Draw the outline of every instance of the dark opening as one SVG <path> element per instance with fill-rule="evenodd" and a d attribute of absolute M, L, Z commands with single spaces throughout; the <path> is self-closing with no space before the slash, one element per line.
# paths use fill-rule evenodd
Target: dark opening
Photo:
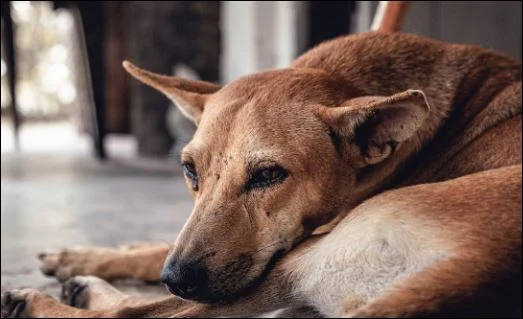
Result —
<path fill-rule="evenodd" d="M 306 50 L 326 40 L 342 35 L 347 34 L 351 31 L 350 28 L 352 14 L 356 6 L 356 1 L 309 1 L 309 32 Z"/>

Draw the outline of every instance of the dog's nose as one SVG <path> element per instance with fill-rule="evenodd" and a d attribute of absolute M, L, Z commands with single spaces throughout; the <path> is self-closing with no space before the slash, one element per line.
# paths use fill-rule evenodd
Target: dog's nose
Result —
<path fill-rule="evenodd" d="M 161 280 L 163 284 L 165 284 L 169 291 L 173 294 L 186 299 L 190 299 L 198 296 L 205 290 L 207 282 L 207 275 L 205 270 L 201 263 L 197 262 L 178 262 L 170 260 L 164 267 L 161 274 Z"/>

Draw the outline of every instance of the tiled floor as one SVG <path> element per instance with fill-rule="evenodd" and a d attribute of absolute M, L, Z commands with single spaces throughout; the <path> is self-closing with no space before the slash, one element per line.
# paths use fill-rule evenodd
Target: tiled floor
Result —
<path fill-rule="evenodd" d="M 56 295 L 60 286 L 54 280 L 43 276 L 38 269 L 37 253 L 45 250 L 76 246 L 118 246 L 138 241 L 161 240 L 172 242 L 192 209 L 192 200 L 181 177 L 179 167 L 175 160 L 138 160 L 134 157 L 121 157 L 102 164 L 93 159 L 91 155 L 83 151 L 72 152 L 62 151 L 45 152 L 36 146 L 18 153 L 2 146 L 1 165 L 1 290 L 25 286 L 38 287 Z M 138 286 L 140 291 L 150 294 L 165 293 L 161 286 Z M 135 283 L 123 282 L 117 285 L 131 292 L 136 292 Z M 32 139 L 31 143 L 37 146 L 41 143 L 52 144 L 53 139 L 45 140 L 45 133 L 38 140 Z M 2 145 L 5 141 L 4 128 L 2 128 Z"/>

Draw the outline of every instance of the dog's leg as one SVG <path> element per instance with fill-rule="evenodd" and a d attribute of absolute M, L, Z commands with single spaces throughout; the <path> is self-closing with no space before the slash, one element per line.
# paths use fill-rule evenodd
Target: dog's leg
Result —
<path fill-rule="evenodd" d="M 185 301 L 176 297 L 169 297 L 160 301 L 152 301 L 131 305 L 127 302 L 113 309 L 91 310 L 81 309 L 62 304 L 42 292 L 32 289 L 16 290 L 10 291 L 2 296 L 2 317 L 22 318 L 49 317 L 62 317 L 93 318 L 97 317 L 116 318 L 178 317 L 210 317 L 236 315 L 250 315 L 254 313 L 264 313 L 290 306 L 300 306 L 293 301 L 287 286 L 283 285 L 286 281 L 279 276 L 270 275 L 255 291 L 246 297 L 232 303 L 217 305 L 206 305 Z"/>
<path fill-rule="evenodd" d="M 288 278 L 289 270 L 287 261 L 299 256 L 294 255 L 290 258 L 285 258 L 268 276 L 257 288 L 242 298 L 231 303 L 215 305 L 199 304 L 190 302 L 186 302 L 176 308 L 170 307 L 162 311 L 162 315 L 169 315 L 170 317 L 181 318 L 193 317 L 194 318 L 209 317 L 238 316 L 245 317 L 269 313 L 279 309 L 290 307 L 296 309 L 300 308 L 305 305 L 292 294 L 292 283 Z M 146 317 L 153 312 L 165 307 L 162 303 L 158 303 L 140 307 L 128 307 L 119 311 L 117 315 L 120 317 Z"/>
<path fill-rule="evenodd" d="M 384 252 L 401 247 L 408 247 L 398 251 L 411 262 L 403 263 L 405 267 L 386 284 L 369 296 L 361 307 L 351 307 L 350 303 L 345 305 L 345 316 L 350 317 L 398 317 L 443 316 L 496 317 L 521 316 L 522 285 L 521 226 L 522 218 L 521 209 L 521 164 L 475 174 L 448 181 L 400 189 L 378 195 L 355 209 L 353 213 L 359 211 L 368 218 L 381 217 L 385 223 L 377 233 L 389 243 L 378 254 L 366 255 L 366 260 L 383 261 Z M 346 237 L 357 229 L 353 227 L 343 233 Z M 391 271 L 390 265 L 385 264 L 389 275 Z M 368 284 L 372 281 L 368 279 L 363 282 Z"/>
<path fill-rule="evenodd" d="M 141 280 L 154 282 L 158 281 L 162 267 L 169 250 L 169 245 L 165 243 L 141 244 L 131 246 L 123 247 L 119 249 L 101 248 L 93 248 L 65 249 L 57 252 L 43 253 L 38 256 L 42 263 L 41 269 L 44 274 L 50 276 L 56 276 L 60 281 L 64 281 L 74 276 L 81 276 L 92 275 L 107 280 L 111 280 L 125 278 L 132 278 Z"/>
<path fill-rule="evenodd" d="M 244 317 L 263 314 L 285 308 L 290 309 L 300 310 L 303 316 L 305 313 L 314 317 L 320 316 L 317 313 L 313 316 L 314 312 L 312 308 L 308 307 L 307 303 L 295 294 L 294 279 L 294 271 L 296 264 L 300 264 L 307 263 L 308 253 L 318 242 L 325 235 L 315 235 L 305 241 L 285 255 L 275 266 L 263 281 L 253 290 L 237 301 L 228 304 L 216 305 L 207 305 L 188 303 L 181 307 L 175 312 L 170 315 L 173 317 L 209 317 L 240 316 Z M 125 315 L 136 315 L 130 308 L 130 312 Z M 299 318 L 300 313 L 296 313 Z"/>
<path fill-rule="evenodd" d="M 212 308 L 209 306 L 188 302 L 176 297 L 169 297 L 159 301 L 140 302 L 140 304 L 132 305 L 119 305 L 118 307 L 110 309 L 92 310 L 82 309 L 63 304 L 59 302 L 50 296 L 38 290 L 29 288 L 30 289 L 11 290 L 2 295 L 1 302 L 1 312 L 2 318 L 43 318 L 47 317 L 64 318 L 137 318 L 170 317 L 174 314 L 180 314 L 194 315 L 210 313 Z"/>
<path fill-rule="evenodd" d="M 145 310 L 139 307 L 144 306 L 148 308 L 154 307 L 153 305 L 163 304 L 166 298 L 161 298 L 154 301 L 134 296 L 127 295 L 105 281 L 99 278 L 87 276 L 89 277 L 75 277 L 69 280 L 64 284 L 62 300 L 65 304 L 84 309 L 95 310 L 120 309 L 130 307 L 139 314 Z M 315 309 L 308 307 L 293 307 L 279 310 L 271 315 L 277 318 L 316 318 L 321 316 Z M 208 309 L 198 307 L 195 303 L 178 311 L 186 311 L 190 309 L 197 312 L 202 311 L 208 311 Z M 233 310 L 222 309 L 225 313 Z"/>
<path fill-rule="evenodd" d="M 70 317 L 76 317 L 89 318 L 104 317 L 109 314 L 105 311 L 88 311 L 81 309 L 71 307 L 60 303 L 50 296 L 35 289 L 27 288 L 29 289 L 12 290 L 2 295 L 1 302 L 1 318 L 24 318 L 47 317 L 51 318 Z"/>
<path fill-rule="evenodd" d="M 63 285 L 62 296 L 62 302 L 71 306 L 84 309 L 95 310 L 113 309 L 125 307 L 136 307 L 141 305 L 145 306 L 151 304 L 152 300 L 142 298 L 125 294 L 107 282 L 99 278 L 90 276 L 78 276 L 70 279 Z M 314 309 L 309 307 L 299 307 L 297 308 L 287 308 L 280 310 L 272 315 L 283 318 L 307 318 L 320 317 L 319 313 Z M 158 302 L 165 299 L 165 297 L 155 300 Z"/>
<path fill-rule="evenodd" d="M 295 297 L 292 293 L 292 281 L 288 280 L 289 274 L 294 266 L 319 237 L 310 239 L 293 250 L 280 260 L 258 287 L 238 300 L 227 304 L 207 305 L 186 301 L 176 297 L 169 297 L 159 301 L 128 300 L 120 295 L 122 304 L 110 309 L 94 310 L 80 309 L 63 304 L 43 293 L 33 289 L 11 291 L 2 296 L 2 316 L 7 317 L 97 317 L 130 318 L 153 317 L 206 317 L 229 316 L 243 316 L 266 313 L 283 308 L 293 307 L 298 308 L 304 306 L 303 302 Z M 105 290 L 113 297 L 119 298 L 119 293 L 111 290 L 107 286 L 97 291 Z M 97 296 L 101 300 L 102 296 Z"/>
<path fill-rule="evenodd" d="M 519 293 L 515 290 L 514 296 L 504 295 L 485 300 L 483 296 L 477 296 L 477 292 L 486 287 L 493 284 L 485 282 L 497 277 L 495 273 L 490 274 L 485 272 L 486 266 L 482 260 L 455 258 L 451 260 L 443 261 L 433 267 L 412 276 L 392 287 L 386 294 L 363 306 L 346 312 L 343 317 L 352 317 L 359 318 L 368 317 L 372 318 L 397 317 L 415 317 L 448 313 L 458 314 L 464 310 L 466 314 L 471 310 L 463 306 L 465 301 L 476 310 L 476 315 L 509 317 L 513 304 L 521 303 L 521 281 L 519 281 Z M 482 309 L 490 309 L 490 302 L 494 303 L 496 308 L 506 310 L 499 310 L 504 313 L 484 313 Z M 520 317 L 522 312 L 511 314 Z M 504 285 L 501 281 L 499 285 Z"/>

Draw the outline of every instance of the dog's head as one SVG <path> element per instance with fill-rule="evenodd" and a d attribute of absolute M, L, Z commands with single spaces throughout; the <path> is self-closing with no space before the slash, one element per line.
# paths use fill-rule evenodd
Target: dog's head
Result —
<path fill-rule="evenodd" d="M 362 96 L 358 89 L 352 88 L 322 71 L 310 69 L 285 69 L 265 72 L 241 78 L 221 88 L 214 84 L 158 75 L 138 68 L 127 62 L 123 65 L 137 79 L 159 90 L 176 103 L 183 113 L 197 124 L 198 128 L 192 140 L 184 149 L 181 158 L 187 184 L 195 199 L 195 207 L 177 240 L 174 250 L 166 261 L 162 277 L 172 292 L 183 297 L 205 302 L 224 301 L 254 286 L 279 254 L 287 251 L 318 227 L 327 223 L 342 212 L 354 207 L 379 181 L 369 180 L 370 168 L 385 162 L 418 130 L 428 113 L 428 107 L 424 95 L 419 91 L 407 91 L 391 96 Z"/>

